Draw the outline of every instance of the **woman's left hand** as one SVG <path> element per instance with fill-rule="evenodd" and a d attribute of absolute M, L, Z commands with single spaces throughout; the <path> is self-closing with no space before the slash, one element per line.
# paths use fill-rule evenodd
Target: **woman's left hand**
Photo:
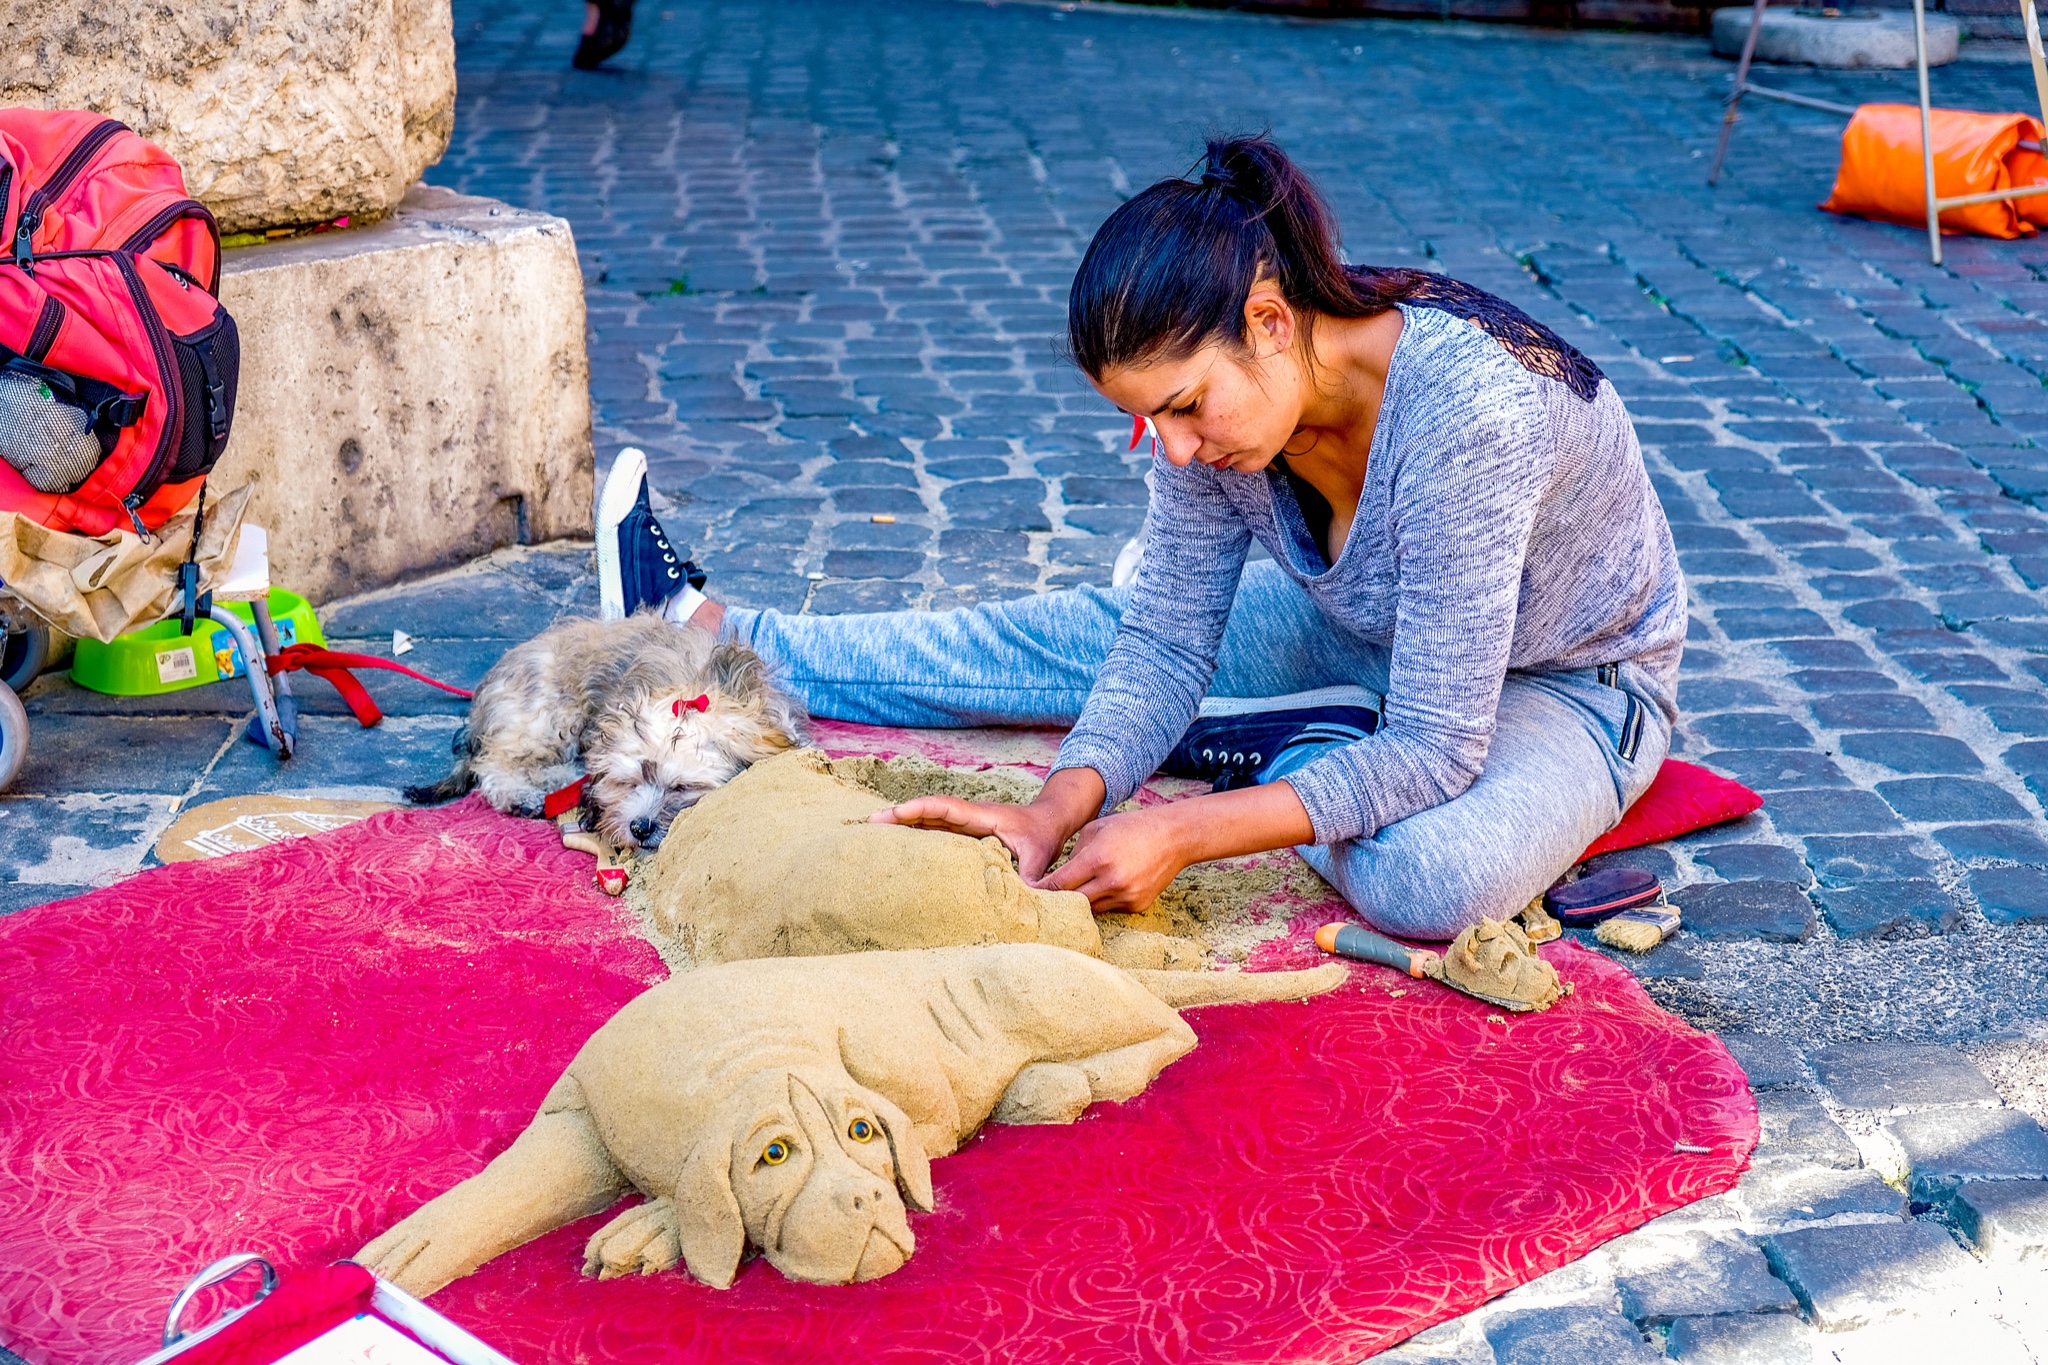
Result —
<path fill-rule="evenodd" d="M 1311 820 L 1291 785 L 1284 780 L 1261 786 L 1193 797 L 1094 819 L 1079 830 L 1071 858 L 1032 884 L 1040 889 L 1075 890 L 1087 895 L 1095 912 L 1132 912 L 1146 910 L 1179 872 L 1192 864 L 1308 843 L 1315 837 Z"/>
<path fill-rule="evenodd" d="M 1095 912 L 1136 912 L 1148 908 L 1176 875 L 1193 861 L 1180 847 L 1182 840 L 1169 806 L 1109 815 L 1092 821 L 1080 830 L 1070 859 L 1032 884 L 1041 889 L 1078 891 L 1087 896 Z"/>

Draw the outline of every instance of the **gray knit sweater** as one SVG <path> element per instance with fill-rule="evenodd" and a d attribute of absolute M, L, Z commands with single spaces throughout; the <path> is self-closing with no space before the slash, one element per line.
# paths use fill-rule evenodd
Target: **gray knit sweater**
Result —
<path fill-rule="evenodd" d="M 1333 625 L 1391 650 L 1384 728 L 1289 775 L 1322 844 L 1360 837 L 1461 794 L 1483 770 L 1506 670 L 1566 671 L 1631 660 L 1648 670 L 1674 715 L 1676 671 L 1689 618 L 1672 538 L 1621 399 L 1604 380 L 1590 404 L 1556 380 L 1529 372 L 1488 334 L 1440 309 L 1403 305 L 1405 324 L 1392 358 L 1357 515 L 1337 563 L 1326 567 L 1286 483 L 1275 473 L 1244 474 L 1154 461 L 1150 541 L 1115 643 L 1055 766 L 1096 768 L 1115 805 L 1157 768 L 1195 715 L 1208 684 L 1245 557 L 1254 536 L 1309 595 Z"/>

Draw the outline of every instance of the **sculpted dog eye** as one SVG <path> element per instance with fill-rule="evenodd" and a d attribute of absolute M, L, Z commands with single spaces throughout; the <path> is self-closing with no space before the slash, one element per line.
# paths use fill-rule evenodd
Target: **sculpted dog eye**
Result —
<path fill-rule="evenodd" d="M 789 1145 L 779 1139 L 771 1142 L 763 1149 L 761 1160 L 765 1165 L 779 1165 L 786 1161 L 790 1153 Z"/>
<path fill-rule="evenodd" d="M 855 1118 L 848 1128 L 849 1137 L 858 1142 L 865 1143 L 873 1140 L 877 1133 L 875 1126 L 866 1118 Z"/>

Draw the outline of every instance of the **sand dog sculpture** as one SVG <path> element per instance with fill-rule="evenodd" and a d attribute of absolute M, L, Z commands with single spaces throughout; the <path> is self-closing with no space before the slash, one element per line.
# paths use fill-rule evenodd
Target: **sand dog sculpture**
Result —
<path fill-rule="evenodd" d="M 1102 957 L 1104 945 L 1086 896 L 1028 887 L 999 840 L 866 822 L 870 815 L 892 803 L 874 791 L 835 776 L 822 753 L 800 749 L 758 763 L 700 801 L 664 840 L 647 881 L 655 921 L 699 962 L 1010 942 L 1047 942 Z M 1108 957 L 1130 967 L 1198 966 L 1200 950 L 1183 940 L 1149 933 L 1127 936 Z"/>
<path fill-rule="evenodd" d="M 831 1285 L 874 1279 L 901 1267 L 915 1247 L 905 1208 L 934 1208 L 930 1161 L 952 1153 L 984 1124 L 1071 1123 L 1092 1102 L 1132 1099 L 1197 1040 L 1174 1006 L 1301 999 L 1341 985 L 1348 973 L 1337 963 L 1298 973 L 1127 972 L 1068 949 L 1039 944 L 1000 945 L 735 962 L 678 975 L 631 1000 L 590 1038 L 549 1093 L 529 1128 L 480 1173 L 431 1201 L 365 1247 L 355 1259 L 411 1293 L 426 1294 L 560 1225 L 603 1211 L 630 1189 L 647 1197 L 589 1238 L 583 1270 L 603 1278 L 684 1266 L 710 1286 L 730 1287 L 750 1244 L 787 1277 Z"/>

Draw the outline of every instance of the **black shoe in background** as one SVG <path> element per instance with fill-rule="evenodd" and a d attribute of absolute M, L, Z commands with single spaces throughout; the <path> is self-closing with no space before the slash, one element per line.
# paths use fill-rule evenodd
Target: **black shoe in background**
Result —
<path fill-rule="evenodd" d="M 582 38 L 571 62 L 579 70 L 592 70 L 622 49 L 629 41 L 634 0 L 594 0 L 599 16 L 596 28 Z"/>

